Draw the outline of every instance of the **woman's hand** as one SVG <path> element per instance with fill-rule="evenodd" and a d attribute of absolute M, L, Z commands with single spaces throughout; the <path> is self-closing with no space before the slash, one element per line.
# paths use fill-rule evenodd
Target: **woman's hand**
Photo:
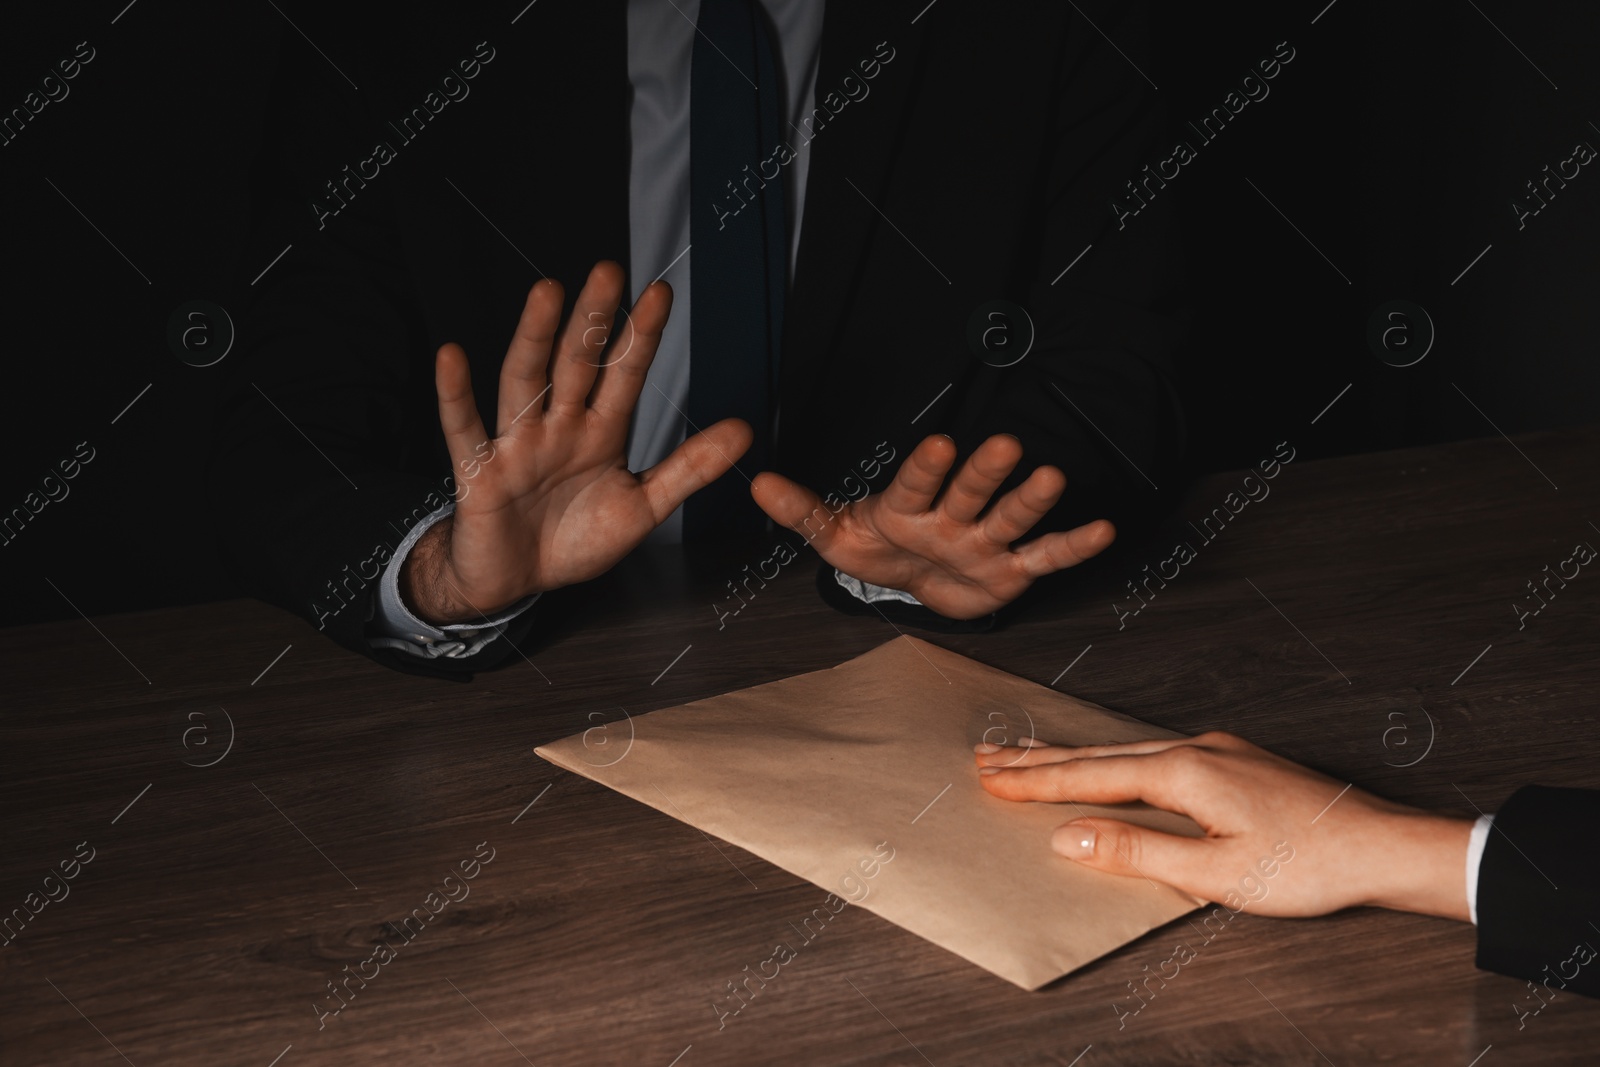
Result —
<path fill-rule="evenodd" d="M 1231 734 L 1214 732 L 1190 738 L 1075 748 L 1041 744 L 1022 749 L 979 744 L 976 757 L 983 786 L 994 795 L 1008 800 L 1106 804 L 1140 801 L 1189 816 L 1206 832 L 1203 838 L 1180 837 L 1109 819 L 1080 817 L 1056 829 L 1050 844 L 1061 855 L 1098 870 L 1164 882 L 1198 897 L 1240 907 L 1230 896 L 1244 900 L 1256 913 L 1283 916 L 1319 915 L 1352 906 L 1371 905 L 1468 920 L 1465 860 L 1472 819 L 1431 813 L 1390 802 L 1285 760 Z"/>

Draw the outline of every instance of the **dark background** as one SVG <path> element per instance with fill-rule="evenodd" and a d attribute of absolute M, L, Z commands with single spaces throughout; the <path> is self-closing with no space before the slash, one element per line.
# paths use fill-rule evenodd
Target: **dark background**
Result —
<path fill-rule="evenodd" d="M 1600 374 L 1595 358 L 1596 237 L 1600 237 L 1600 161 L 1591 164 L 1519 232 L 1510 203 L 1543 168 L 1568 157 L 1580 139 L 1600 148 L 1593 48 L 1600 37 L 1600 10 L 1573 2 L 1528 9 L 1502 0 L 1403 6 L 1360 0 L 1303 3 L 1155 4 L 1155 39 L 1119 43 L 1165 99 L 1175 137 L 1284 40 L 1297 56 L 1163 192 L 1181 201 L 1193 325 L 1180 356 L 1194 474 L 1263 460 L 1291 429 L 1299 457 L 1310 458 L 1595 422 Z M 233 596 L 198 491 L 220 367 L 189 367 L 167 346 L 168 317 L 197 298 L 237 310 L 241 288 L 268 260 L 245 246 L 250 216 L 246 180 L 277 49 L 306 46 L 286 17 L 316 38 L 317 6 L 294 0 L 233 5 L 117 0 L 5 15 L 0 40 L 0 114 L 20 105 L 31 87 L 86 39 L 98 54 L 0 155 L 0 195 L 5 231 L 6 385 L 0 512 L 9 512 L 85 440 L 96 456 L 0 553 L 5 581 L 0 626 L 74 615 L 135 609 Z M 1367 323 L 1377 306 L 1401 298 L 1426 308 L 1438 336 L 1425 360 L 1404 369 L 1384 364 L 1367 344 Z M 1350 385 L 1307 437 L 1301 427 Z M 1099 24 L 1106 2 L 1079 4 Z"/>

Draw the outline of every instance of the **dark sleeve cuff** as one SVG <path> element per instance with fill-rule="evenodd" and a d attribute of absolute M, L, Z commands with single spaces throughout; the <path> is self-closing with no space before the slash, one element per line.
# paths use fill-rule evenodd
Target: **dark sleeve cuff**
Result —
<path fill-rule="evenodd" d="M 534 627 L 541 614 L 541 604 L 535 603 L 507 623 L 501 635 L 470 656 L 426 658 L 397 648 L 368 646 L 358 649 L 380 664 L 404 673 L 462 682 L 470 682 L 476 672 L 492 669 L 521 659 L 518 647 Z"/>
<path fill-rule="evenodd" d="M 1592 846 L 1596 827 L 1600 822 L 1600 791 L 1527 785 L 1513 794 L 1494 817 L 1480 865 L 1477 890 L 1478 928 L 1477 967 L 1546 984 L 1550 988 L 1600 997 L 1600 927 L 1600 859 Z"/>

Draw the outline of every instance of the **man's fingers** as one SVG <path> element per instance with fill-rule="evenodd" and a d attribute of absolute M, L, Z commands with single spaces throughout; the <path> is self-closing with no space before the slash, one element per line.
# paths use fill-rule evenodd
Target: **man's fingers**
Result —
<path fill-rule="evenodd" d="M 553 382 L 548 410 L 551 416 L 569 418 L 582 415 L 586 408 L 589 394 L 595 382 L 620 300 L 624 277 L 622 268 L 613 261 L 601 261 L 595 265 L 557 342 L 551 375 Z"/>
<path fill-rule="evenodd" d="M 1097 520 L 1071 530 L 1041 536 L 1015 550 L 1019 566 L 1030 579 L 1037 579 L 1066 568 L 1074 566 L 1099 553 L 1111 545 L 1116 537 L 1115 527 L 1107 520 Z"/>
<path fill-rule="evenodd" d="M 1204 887 L 1216 884 L 1222 853 L 1214 844 L 1203 839 L 1181 837 L 1109 819 L 1084 817 L 1061 826 L 1052 835 L 1051 846 L 1057 853 L 1086 866 L 1109 873 L 1142 878 L 1170 885 L 1203 899 L 1211 899 Z"/>
<path fill-rule="evenodd" d="M 501 369 L 497 416 L 497 436 L 506 434 L 517 420 L 542 409 L 540 404 L 548 384 L 547 368 L 564 298 L 562 286 L 553 279 L 542 279 L 531 288 Z"/>
<path fill-rule="evenodd" d="M 436 383 L 440 422 L 452 461 L 459 469 L 476 456 L 475 450 L 488 439 L 475 403 L 467 357 L 463 349 L 455 343 L 448 343 L 440 347 L 436 356 Z"/>
<path fill-rule="evenodd" d="M 1023 455 L 1021 443 L 1012 435 L 1000 434 L 989 438 L 968 458 L 940 500 L 939 507 L 952 522 L 963 525 L 971 523 L 987 505 L 994 492 L 1016 467 Z"/>
<path fill-rule="evenodd" d="M 902 464 L 891 483 L 882 493 L 882 506 L 899 514 L 914 515 L 927 511 L 956 457 L 955 441 L 943 435 L 933 435 L 923 440 L 911 453 Z"/>
<path fill-rule="evenodd" d="M 747 422 L 729 417 L 688 438 L 661 462 L 640 474 L 639 478 L 657 525 L 663 521 L 694 492 L 711 483 L 728 471 L 753 442 L 753 432 Z"/>
<path fill-rule="evenodd" d="M 751 493 L 758 506 L 780 526 L 794 530 L 820 551 L 824 550 L 837 533 L 837 527 L 832 521 L 833 515 L 814 491 L 776 472 L 763 471 L 752 480 Z"/>
<path fill-rule="evenodd" d="M 628 316 L 612 349 L 606 356 L 589 405 L 593 410 L 615 424 L 625 439 L 629 419 L 637 403 L 669 315 L 673 292 L 667 283 L 658 281 L 646 287 Z"/>
<path fill-rule="evenodd" d="M 1023 483 L 1004 495 L 983 519 L 980 527 L 985 538 L 995 546 L 1008 546 L 1028 532 L 1059 500 L 1066 487 L 1066 477 L 1057 469 L 1050 466 L 1041 466 L 1033 471 Z"/>

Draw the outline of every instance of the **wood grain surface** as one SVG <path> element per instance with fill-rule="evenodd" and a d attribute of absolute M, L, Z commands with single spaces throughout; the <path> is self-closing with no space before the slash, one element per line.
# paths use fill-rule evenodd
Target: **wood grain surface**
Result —
<path fill-rule="evenodd" d="M 840 616 L 817 599 L 809 551 L 718 628 L 726 582 L 768 554 L 761 544 L 740 553 L 640 552 L 603 580 L 547 597 L 537 608 L 548 621 L 510 664 L 464 685 L 389 672 L 337 647 L 285 612 L 244 601 L 15 628 L 0 643 L 6 764 L 0 914 L 30 914 L 0 951 L 0 1063 L 11 1064 L 677 1064 L 1453 1064 L 1592 1063 L 1600 1005 L 1565 995 L 1517 1028 L 1523 982 L 1474 970 L 1474 930 L 1448 921 L 1364 909 L 1308 921 L 1239 915 L 1121 1028 L 1114 1005 L 1196 931 L 1182 919 L 1035 993 L 1024 992 L 868 913 L 848 907 L 720 1029 L 712 1006 L 825 898 L 824 890 L 533 756 L 534 745 L 591 728 L 595 745 L 626 745 L 627 716 L 841 662 L 895 636 L 884 619 Z M 1288 465 L 1209 542 L 1189 528 L 1241 486 L 1243 472 L 1213 476 L 1193 488 L 1171 531 L 1037 588 L 1006 627 L 988 634 L 918 635 L 978 660 L 1178 731 L 1224 728 L 1396 800 L 1462 811 L 1493 811 L 1519 783 L 1599 787 L 1600 575 L 1583 572 L 1520 631 L 1511 605 L 1581 540 L 1600 545 L 1600 431 L 1583 429 Z M 1118 629 L 1128 581 L 1170 554 L 1175 538 L 1191 542 L 1197 557 Z M 70 882 L 44 880 L 86 843 L 93 856 Z M 329 985 L 360 972 L 337 1015 Z M 1032 915 L 995 913 L 995 924 L 1028 924 Z M 71 573 L 47 576 L 71 597 Z"/>

